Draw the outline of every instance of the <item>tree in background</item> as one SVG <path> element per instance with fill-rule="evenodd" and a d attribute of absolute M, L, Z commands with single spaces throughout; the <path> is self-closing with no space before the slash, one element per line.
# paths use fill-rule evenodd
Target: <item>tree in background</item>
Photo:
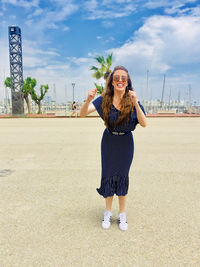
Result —
<path fill-rule="evenodd" d="M 28 113 L 31 113 L 29 97 L 28 97 L 31 91 L 35 87 L 37 83 L 36 79 L 32 79 L 31 77 L 27 77 L 25 81 L 23 81 L 23 88 L 24 98 L 26 102 L 28 111 Z M 11 82 L 11 78 L 9 77 L 8 76 L 4 82 L 5 86 L 11 89 L 12 85 Z"/>
<path fill-rule="evenodd" d="M 30 104 L 29 95 L 30 95 L 32 90 L 34 89 L 37 84 L 36 78 L 35 80 L 34 78 L 32 79 L 31 77 L 27 77 L 25 81 L 23 83 L 24 98 L 26 102 L 28 110 L 28 113 L 31 113 L 31 108 Z"/>
<path fill-rule="evenodd" d="M 26 102 L 28 110 L 28 113 L 31 113 L 30 103 L 29 96 L 30 94 L 32 99 L 38 106 L 38 114 L 41 114 L 41 102 L 45 95 L 48 90 L 49 86 L 47 85 L 41 85 L 40 88 L 41 95 L 39 96 L 38 97 L 34 89 L 37 84 L 37 82 L 35 78 L 27 77 L 23 83 L 23 88 L 24 98 Z M 12 85 L 11 82 L 11 78 L 9 77 L 7 77 L 4 82 L 5 86 L 11 89 Z"/>
<path fill-rule="evenodd" d="M 11 78 L 9 77 L 7 77 L 4 82 L 4 84 L 7 88 L 11 88 Z"/>
<path fill-rule="evenodd" d="M 107 56 L 108 57 L 104 59 L 104 56 L 99 56 L 95 58 L 96 60 L 100 65 L 100 67 L 92 66 L 90 70 L 94 70 L 93 77 L 97 79 L 97 80 L 103 77 L 105 81 L 107 81 L 106 80 L 111 72 L 112 72 L 110 68 L 112 64 L 112 54 L 110 54 Z M 104 89 L 104 86 L 102 85 L 100 86 L 95 83 L 94 83 L 97 89 L 97 93 L 101 95 Z"/>
<path fill-rule="evenodd" d="M 40 93 L 41 95 L 39 96 L 38 97 L 34 88 L 31 89 L 31 97 L 34 102 L 38 105 L 38 114 L 41 114 L 41 102 L 43 99 L 49 88 L 49 86 L 47 85 L 41 85 L 40 88 Z"/>

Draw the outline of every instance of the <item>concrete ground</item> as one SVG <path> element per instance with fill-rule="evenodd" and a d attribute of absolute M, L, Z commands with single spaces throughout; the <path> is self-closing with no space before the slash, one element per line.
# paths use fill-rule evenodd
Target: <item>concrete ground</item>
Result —
<path fill-rule="evenodd" d="M 97 193 L 96 188 L 100 186 L 101 165 L 100 144 L 104 126 L 103 121 L 99 118 L 37 119 L 0 119 L 0 267 L 7 267 L 40 267 L 83 266 L 92 267 L 99 266 L 114 267 L 179 266 L 200 266 L 200 118 L 147 118 L 148 125 L 145 129 L 138 125 L 134 133 L 135 147 L 134 159 L 130 171 L 129 193 L 127 199 L 127 219 L 130 228 L 125 232 L 120 231 L 117 224 L 118 204 L 118 199 L 115 195 L 113 202 L 113 222 L 110 229 L 104 231 L 101 226 L 105 204 L 104 198 Z"/>

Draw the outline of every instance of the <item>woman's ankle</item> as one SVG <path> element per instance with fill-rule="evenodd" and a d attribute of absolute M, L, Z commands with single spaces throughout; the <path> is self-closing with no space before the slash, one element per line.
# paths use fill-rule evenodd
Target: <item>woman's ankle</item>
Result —
<path fill-rule="evenodd" d="M 119 209 L 119 213 L 125 213 L 126 211 L 125 210 L 121 210 L 121 212 Z"/>

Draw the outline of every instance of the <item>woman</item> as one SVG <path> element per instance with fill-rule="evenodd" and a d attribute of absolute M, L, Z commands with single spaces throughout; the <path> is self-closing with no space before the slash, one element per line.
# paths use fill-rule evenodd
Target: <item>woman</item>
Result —
<path fill-rule="evenodd" d="M 104 131 L 101 142 L 101 155 L 102 171 L 100 188 L 97 188 L 97 192 L 105 198 L 106 205 L 106 209 L 104 212 L 104 218 L 102 222 L 102 227 L 105 229 L 109 229 L 112 216 L 112 202 L 114 194 L 118 195 L 119 203 L 119 211 L 118 218 L 120 230 L 128 230 L 128 225 L 126 218 L 125 206 L 126 204 L 126 196 L 128 192 L 129 180 L 129 170 L 133 159 L 134 149 L 134 144 L 132 132 L 138 123 L 145 128 L 146 124 L 145 110 L 138 100 L 135 91 L 133 91 L 131 80 L 129 75 L 127 69 L 122 66 L 117 66 L 107 79 L 106 88 L 102 95 L 97 98 L 91 103 L 90 102 L 96 96 L 97 89 L 93 89 L 89 90 L 87 99 L 81 108 L 80 113 L 80 117 L 83 117 L 96 110 L 104 121 L 106 128 Z"/>

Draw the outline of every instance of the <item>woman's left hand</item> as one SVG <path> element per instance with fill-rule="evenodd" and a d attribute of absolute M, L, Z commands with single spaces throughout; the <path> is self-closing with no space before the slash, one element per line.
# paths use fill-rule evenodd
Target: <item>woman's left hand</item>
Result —
<path fill-rule="evenodd" d="M 129 90 L 129 92 L 128 93 L 134 105 L 137 105 L 138 103 L 138 101 L 137 96 L 135 91 Z"/>

